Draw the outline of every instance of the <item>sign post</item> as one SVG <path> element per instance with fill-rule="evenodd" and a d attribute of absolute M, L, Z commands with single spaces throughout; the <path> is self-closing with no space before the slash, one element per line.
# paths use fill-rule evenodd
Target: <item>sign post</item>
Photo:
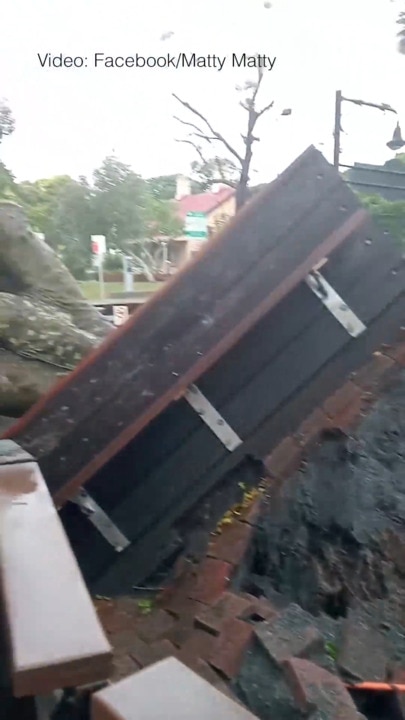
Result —
<path fill-rule="evenodd" d="M 190 212 L 186 214 L 185 227 L 185 236 L 189 238 L 199 239 L 202 240 L 206 240 L 208 236 L 208 227 L 207 218 L 205 213 L 199 212 Z"/>
<path fill-rule="evenodd" d="M 106 240 L 105 236 L 99 235 L 91 235 L 91 246 L 93 254 L 97 264 L 98 270 L 98 274 L 100 294 L 100 299 L 104 299 L 105 294 L 104 285 L 104 281 L 103 264 L 104 258 L 106 251 Z"/>
<path fill-rule="evenodd" d="M 128 306 L 120 306 L 116 305 L 118 306 L 113 306 L 113 320 L 115 326 L 119 326 L 125 323 L 129 316 L 129 311 Z"/>

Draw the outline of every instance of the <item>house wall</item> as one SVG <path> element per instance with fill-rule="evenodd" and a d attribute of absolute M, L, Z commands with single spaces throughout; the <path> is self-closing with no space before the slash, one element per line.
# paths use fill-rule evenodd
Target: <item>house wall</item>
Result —
<path fill-rule="evenodd" d="M 204 245 L 204 240 L 191 238 L 192 239 L 177 239 L 169 241 L 169 259 L 175 269 L 179 269 L 185 265 Z M 236 206 L 235 195 L 221 204 L 210 213 L 207 218 L 209 238 L 215 235 L 236 213 Z"/>
<path fill-rule="evenodd" d="M 236 206 L 235 195 L 224 202 L 218 207 L 208 215 L 208 228 L 215 232 L 226 222 L 235 215 L 236 211 Z"/>

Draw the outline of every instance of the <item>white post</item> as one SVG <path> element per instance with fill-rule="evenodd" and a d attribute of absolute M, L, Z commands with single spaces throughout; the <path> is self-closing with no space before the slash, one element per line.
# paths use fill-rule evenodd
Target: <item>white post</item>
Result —
<path fill-rule="evenodd" d="M 168 244 L 167 242 L 163 242 L 163 265 L 162 269 L 163 273 L 166 273 L 167 271 L 168 259 Z"/>
<path fill-rule="evenodd" d="M 104 275 L 104 267 L 103 269 L 104 258 L 106 251 L 106 240 L 105 236 L 97 236 L 93 235 L 91 238 L 91 242 L 93 254 L 97 257 L 98 272 L 98 276 L 100 295 L 100 299 L 103 300 L 105 296 Z"/>
<path fill-rule="evenodd" d="M 126 257 L 125 252 L 122 256 L 123 264 L 124 284 L 125 292 L 133 292 L 133 279 L 132 270 L 129 269 L 129 265 L 127 255 Z"/>

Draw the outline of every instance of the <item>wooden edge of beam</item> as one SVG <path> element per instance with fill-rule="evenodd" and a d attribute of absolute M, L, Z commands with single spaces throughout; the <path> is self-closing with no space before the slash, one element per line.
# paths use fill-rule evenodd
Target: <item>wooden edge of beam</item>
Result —
<path fill-rule="evenodd" d="M 11 660 L 12 685 L 15 697 L 49 693 L 62 687 L 72 687 L 107 679 L 112 669 L 112 649 L 107 640 L 59 517 L 37 463 L 36 462 L 0 466 L 0 579 L 6 630 Z"/>

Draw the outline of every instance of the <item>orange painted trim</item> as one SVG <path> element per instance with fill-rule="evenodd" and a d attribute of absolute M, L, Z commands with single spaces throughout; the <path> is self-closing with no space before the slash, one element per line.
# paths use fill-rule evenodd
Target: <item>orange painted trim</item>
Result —
<path fill-rule="evenodd" d="M 405 692 L 405 684 L 401 684 L 378 682 L 361 682 L 363 683 L 350 684 L 346 684 L 346 688 L 350 690 L 359 690 L 381 692 Z"/>

